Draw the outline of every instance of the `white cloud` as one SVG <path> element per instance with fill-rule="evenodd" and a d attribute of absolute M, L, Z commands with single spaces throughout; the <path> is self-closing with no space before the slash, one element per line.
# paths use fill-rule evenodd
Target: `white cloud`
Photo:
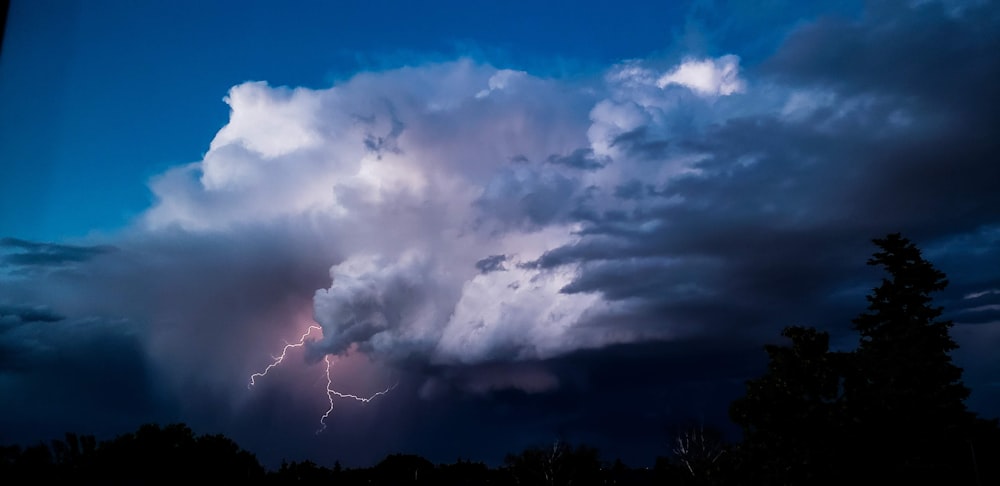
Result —
<path fill-rule="evenodd" d="M 739 76 L 739 57 L 734 55 L 726 55 L 719 58 L 699 60 L 689 59 L 684 61 L 676 68 L 660 77 L 657 81 L 657 85 L 661 88 L 674 84 L 686 87 L 703 96 L 724 96 L 745 91 L 745 83 Z"/>
<path fill-rule="evenodd" d="M 620 103 L 609 100 L 602 100 L 594 106 L 590 113 L 592 124 L 588 131 L 588 137 L 595 153 L 602 156 L 622 155 L 612 149 L 615 138 L 625 133 L 636 129 L 648 123 L 651 119 L 638 104 L 627 102 Z"/>
<path fill-rule="evenodd" d="M 461 296 L 446 326 L 434 354 L 435 361 L 471 363 L 493 359 L 525 359 L 546 358 L 579 348 L 588 346 L 577 338 L 576 328 L 586 314 L 602 306 L 600 297 L 595 294 L 564 294 L 559 291 L 576 276 L 575 266 L 568 266 L 546 271 L 519 267 L 516 259 L 512 269 L 477 275 L 463 284 Z"/>
<path fill-rule="evenodd" d="M 981 297 L 992 295 L 1000 295 L 1000 289 L 987 289 L 985 290 L 969 293 L 963 296 L 963 299 L 968 300 L 973 299 L 977 299 Z"/>
<path fill-rule="evenodd" d="M 488 83 L 488 88 L 481 91 L 476 94 L 476 98 L 482 98 L 488 96 L 492 91 L 503 90 L 520 80 L 528 77 L 527 72 L 507 69 L 501 69 L 491 76 Z"/>
<path fill-rule="evenodd" d="M 621 141 L 637 129 L 649 130 L 648 137 L 665 137 L 677 103 L 676 94 L 660 88 L 666 83 L 680 83 L 703 94 L 722 95 L 743 89 L 735 55 L 712 60 L 688 61 L 663 77 L 637 60 L 616 67 L 585 89 L 464 60 L 362 74 L 328 89 L 284 88 L 253 81 L 233 87 L 225 100 L 231 108 L 230 122 L 217 133 L 202 161 L 170 170 L 151 183 L 157 202 L 143 217 L 149 232 L 174 227 L 193 232 L 232 233 L 247 227 L 270 228 L 292 225 L 297 233 L 320 239 L 339 262 L 330 269 L 332 284 L 313 295 L 315 317 L 325 331 L 317 350 L 338 354 L 354 348 L 387 362 L 418 356 L 436 363 L 472 364 L 490 361 L 544 358 L 579 349 L 638 339 L 627 327 L 607 333 L 594 323 L 595 316 L 614 311 L 597 293 L 560 293 L 578 274 L 574 265 L 543 269 L 525 265 L 548 251 L 571 243 L 578 228 L 569 216 L 586 199 L 599 210 L 626 210 L 636 205 L 613 196 L 616 187 L 637 177 L 661 187 L 702 159 L 698 154 L 678 153 L 650 165 L 641 146 L 658 140 Z M 587 149 L 604 163 L 585 169 L 547 161 Z M 497 254 L 507 258 L 502 272 L 479 273 L 477 262 Z"/>
<path fill-rule="evenodd" d="M 603 310 L 606 306 L 596 294 L 564 294 L 559 291 L 575 278 L 575 267 L 568 266 L 550 270 L 528 267 L 527 263 L 538 258 L 547 250 L 568 242 L 570 231 L 564 227 L 551 227 L 541 231 L 514 234 L 494 240 L 476 235 L 440 240 L 432 251 L 418 244 L 397 254 L 358 254 L 331 268 L 332 286 L 318 291 L 314 297 L 316 318 L 324 330 L 324 337 L 318 348 L 331 353 L 342 353 L 354 346 L 373 357 L 391 361 L 409 359 L 415 355 L 439 364 L 472 364 L 484 362 L 544 358 L 581 348 L 605 344 L 585 335 L 577 328 L 587 314 Z M 476 268 L 475 262 L 491 254 L 508 255 L 503 269 L 485 273 Z"/>
<path fill-rule="evenodd" d="M 210 149 L 214 150 L 232 144 L 239 144 L 270 159 L 296 151 L 318 146 L 321 140 L 317 118 L 321 93 L 307 89 L 270 88 L 265 82 L 248 82 L 232 88 L 224 101 L 231 107 L 230 122 L 219 131 L 211 143 Z"/>

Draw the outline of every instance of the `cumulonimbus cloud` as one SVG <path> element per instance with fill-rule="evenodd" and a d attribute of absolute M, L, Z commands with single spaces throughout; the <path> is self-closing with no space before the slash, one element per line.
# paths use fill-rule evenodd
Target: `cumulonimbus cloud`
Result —
<path fill-rule="evenodd" d="M 231 109 L 230 122 L 217 133 L 203 161 L 171 170 L 152 182 L 158 203 L 143 218 L 150 231 L 176 226 L 188 231 L 211 231 L 304 216 L 333 237 L 328 243 L 342 259 L 330 269 L 332 284 L 314 295 L 315 318 L 324 328 L 324 337 L 312 349 L 337 354 L 356 348 L 375 358 L 394 360 L 419 356 L 433 363 L 468 363 L 543 358 L 578 349 L 630 341 L 650 333 L 619 326 L 603 330 L 596 316 L 616 311 L 595 292 L 564 292 L 580 272 L 576 264 L 552 268 L 535 264 L 545 253 L 579 240 L 581 207 L 603 212 L 629 205 L 613 195 L 626 172 L 663 184 L 694 160 L 681 154 L 665 166 L 641 165 L 650 142 L 633 131 L 670 114 L 665 105 L 609 96 L 615 87 L 598 78 L 595 85 L 580 87 L 462 60 L 358 76 L 325 90 L 280 88 L 255 81 L 234 87 L 225 99 Z M 702 62 L 722 66 L 726 83 L 738 83 L 738 68 L 731 57 Z M 483 273 L 481 261 L 504 254 L 504 265 Z M 620 113 L 637 112 L 635 122 L 622 121 Z M 645 87 L 660 92 L 666 104 L 671 94 L 653 85 Z M 721 95 L 735 90 L 720 86 Z"/>
<path fill-rule="evenodd" d="M 736 313 L 764 312 L 760 304 L 735 296 L 755 294 L 751 261 L 733 257 L 742 251 L 726 243 L 742 226 L 758 233 L 744 239 L 748 246 L 770 234 L 791 244 L 809 227 L 835 225 L 877 191 L 863 189 L 903 167 L 857 162 L 866 175 L 837 169 L 846 155 L 842 139 L 902 148 L 909 133 L 920 130 L 921 105 L 878 92 L 839 91 L 828 86 L 788 84 L 782 76 L 764 77 L 749 85 L 741 73 L 739 56 L 726 55 L 716 58 L 685 58 L 666 69 L 638 59 L 611 66 L 602 76 L 570 82 L 482 64 L 467 59 L 360 74 L 326 89 L 272 87 L 259 81 L 234 86 L 225 100 L 231 108 L 230 122 L 219 131 L 202 161 L 169 171 L 152 182 L 157 203 L 143 218 L 151 232 L 171 227 L 210 232 L 291 219 L 321 228 L 334 261 L 330 284 L 313 295 L 314 316 L 325 332 L 312 352 L 342 354 L 355 348 L 379 360 L 463 364 L 544 358 L 580 349 L 691 332 L 684 316 L 720 297 Z M 828 189 L 832 183 L 868 194 L 844 205 L 845 192 Z M 649 325 L 656 306 L 674 310 L 665 324 Z M 773 273 L 795 275 L 795 269 L 778 260 L 769 260 Z M 617 277 L 616 268 L 634 268 L 631 282 Z M 860 158 L 881 157 L 871 150 Z"/>
<path fill-rule="evenodd" d="M 156 202 L 115 245 L 74 249 L 6 240 L 5 258 L 18 276 L 57 275 L 62 303 L 30 298 L 26 284 L 8 285 L 27 302 L 66 316 L 123 314 L 144 325 L 149 353 L 166 361 L 181 353 L 192 375 L 222 351 L 233 369 L 253 368 L 252 356 L 267 355 L 275 342 L 299 335 L 310 316 L 323 326 L 323 338 L 310 345 L 310 357 L 359 351 L 392 367 L 416 361 L 425 366 L 487 366 L 493 363 L 545 359 L 584 349 L 668 337 L 759 332 L 808 317 L 806 309 L 778 304 L 788 299 L 843 313 L 842 303 L 821 297 L 858 286 L 847 276 L 869 238 L 883 230 L 913 229 L 931 237 L 986 231 L 996 225 L 996 167 L 978 162 L 994 151 L 995 114 L 983 108 L 997 93 L 981 83 L 959 84 L 910 55 L 928 46 L 901 33 L 906 26 L 941 25 L 943 51 L 981 50 L 990 39 L 969 42 L 955 26 L 989 16 L 941 17 L 930 7 L 901 8 L 892 29 L 876 29 L 871 19 L 805 25 L 748 79 L 738 56 L 682 57 L 671 65 L 655 60 L 626 60 L 588 78 L 554 79 L 465 59 L 357 74 L 326 89 L 276 87 L 260 81 L 235 85 L 224 99 L 231 109 L 229 122 L 214 136 L 203 159 L 162 173 L 150 182 Z M 851 32 L 875 40 L 846 77 L 828 72 L 817 59 L 854 59 L 836 40 Z M 895 94 L 898 76 L 855 67 L 874 60 L 915 76 Z M 986 56 L 972 56 L 962 72 L 996 73 L 998 63 Z M 123 304 L 92 296 L 100 289 L 129 296 Z M 97 284 L 74 292 L 87 273 Z M 986 278 L 969 291 L 997 287 Z M 87 257 L 102 261 L 83 270 Z"/>

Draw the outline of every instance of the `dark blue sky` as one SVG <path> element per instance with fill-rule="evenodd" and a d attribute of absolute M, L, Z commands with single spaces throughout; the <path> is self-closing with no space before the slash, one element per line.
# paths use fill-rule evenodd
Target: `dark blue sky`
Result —
<path fill-rule="evenodd" d="M 949 2 L 498 2 L 489 4 L 392 2 L 12 2 L 0 64 L 0 394 L 0 433 L 0 443 L 56 438 L 67 430 L 108 436 L 148 422 L 188 422 L 198 433 L 226 433 L 272 466 L 284 458 L 367 465 L 392 452 L 414 452 L 442 462 L 465 456 L 495 462 L 511 451 L 557 438 L 589 442 L 636 465 L 651 464 L 677 428 L 698 420 L 725 428 L 727 405 L 764 366 L 762 347 L 789 325 L 814 325 L 830 332 L 836 347 L 854 346 L 850 322 L 881 275 L 865 265 L 873 238 L 898 231 L 913 239 L 952 282 L 937 298 L 951 320 L 974 411 L 997 416 L 1000 324 L 1000 167 L 998 163 L 1000 10 L 993 3 Z M 321 327 L 250 390 L 248 380 L 312 325 Z M 395 383 L 391 393 L 363 404 L 332 392 L 368 396 Z M 313 434 L 333 401 L 323 434 Z"/>

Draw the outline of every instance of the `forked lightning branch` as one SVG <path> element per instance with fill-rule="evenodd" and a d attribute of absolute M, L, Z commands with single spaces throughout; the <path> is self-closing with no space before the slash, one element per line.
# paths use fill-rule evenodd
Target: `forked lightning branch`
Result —
<path fill-rule="evenodd" d="M 327 429 L 326 420 L 334 410 L 334 397 L 350 399 L 364 403 L 367 403 L 376 398 L 386 394 L 396 387 L 398 383 L 390 386 L 368 397 L 363 397 L 334 390 L 331 372 L 333 362 L 327 354 L 324 358 L 326 379 L 326 390 L 329 406 L 325 413 L 320 417 L 320 428 L 316 430 L 317 435 Z M 273 361 L 262 371 L 251 374 L 247 389 L 252 389 L 257 383 L 257 379 L 265 377 L 272 369 L 280 365 L 285 359 L 290 349 L 302 347 L 306 344 L 308 337 L 315 331 L 321 331 L 320 326 L 310 325 L 306 331 L 296 343 L 286 343 L 279 356 L 272 357 Z"/>

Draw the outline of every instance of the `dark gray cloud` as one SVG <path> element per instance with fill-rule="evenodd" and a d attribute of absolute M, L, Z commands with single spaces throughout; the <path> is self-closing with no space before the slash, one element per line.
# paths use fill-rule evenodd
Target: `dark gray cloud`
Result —
<path fill-rule="evenodd" d="M 510 170 L 504 170 L 487 185 L 482 196 L 475 203 L 490 219 L 518 227 L 538 228 L 564 220 L 573 198 L 579 188 L 579 182 L 572 177 L 556 172 L 516 167 Z"/>
<path fill-rule="evenodd" d="M 580 148 L 575 150 L 567 155 L 551 155 L 545 160 L 550 163 L 560 165 L 582 170 L 593 170 L 600 169 L 610 161 L 606 159 L 601 160 L 595 156 L 593 150 L 589 148 Z"/>
<path fill-rule="evenodd" d="M 54 312 L 50 309 L 44 306 L 13 305 L 7 304 L 0 304 L 0 322 L 7 323 L 51 322 L 56 322 L 64 319 L 65 317 Z"/>
<path fill-rule="evenodd" d="M 28 321 L 17 327 L 0 326 L 0 375 L 3 379 L 0 391 L 5 398 L 0 403 L 0 427 L 3 442 L 33 442 L 62 436 L 66 431 L 78 431 L 106 437 L 151 421 L 165 420 L 176 413 L 175 397 L 163 393 L 145 349 L 126 323 L 94 319 L 58 319 L 50 314 L 36 315 L 21 313 Z"/>
<path fill-rule="evenodd" d="M 327 268 L 337 257 L 320 240 L 279 224 L 224 234 L 195 234 L 178 231 L 126 234 L 116 240 L 117 251 L 105 253 L 98 259 L 76 261 L 73 272 L 21 275 L 0 281 L 0 293 L 7 302 L 0 305 L 0 393 L 6 397 L 0 411 L 4 442 L 28 442 L 60 436 L 66 431 L 115 435 L 147 422 L 185 421 L 201 429 L 230 433 L 241 403 L 252 397 L 246 387 L 249 374 L 268 363 L 276 345 L 293 338 L 311 320 L 313 291 L 328 282 Z M 20 247 L 35 248 L 49 245 L 20 242 Z"/>
<path fill-rule="evenodd" d="M 827 86 L 850 94 L 875 93 L 902 99 L 912 96 L 918 101 L 944 110 L 953 103 L 952 95 L 962 95 L 955 107 L 965 111 L 976 107 L 967 102 L 991 91 L 988 81 L 999 73 L 992 51 L 1000 39 L 996 28 L 999 21 L 996 5 L 989 2 L 965 2 L 962 8 L 950 8 L 949 2 L 922 2 L 918 5 L 901 1 L 869 2 L 860 18 L 826 17 L 802 27 L 792 34 L 774 56 L 763 63 L 766 72 L 796 84 Z"/>
<path fill-rule="evenodd" d="M 29 267 L 33 266 L 48 267 L 62 266 L 73 263 L 85 262 L 100 255 L 115 251 L 115 247 L 108 245 L 86 246 L 33 242 L 15 238 L 5 237 L 0 240 L 0 249 L 3 253 L 0 261 L 9 266 L 20 266 Z"/>
<path fill-rule="evenodd" d="M 646 196 L 653 188 L 648 185 L 643 185 L 641 181 L 637 180 L 632 180 L 624 184 L 617 186 L 614 191 L 614 196 L 623 199 L 640 199 Z"/>
<path fill-rule="evenodd" d="M 838 101 L 795 118 L 784 111 L 730 117 L 697 133 L 672 139 L 673 144 L 703 155 L 692 173 L 678 177 L 657 189 L 636 179 L 615 188 L 616 197 L 645 202 L 626 212 L 589 212 L 581 240 L 548 252 L 538 261 L 544 266 L 584 263 L 579 276 L 564 292 L 599 291 L 609 299 L 638 299 L 659 313 L 663 322 L 697 320 L 700 328 L 726 332 L 733 327 L 763 325 L 761 336 L 803 318 L 825 327 L 846 328 L 847 318 L 864 304 L 858 300 L 851 309 L 834 296 L 857 287 L 872 237 L 900 229 L 926 245 L 1000 224 L 1000 200 L 992 187 L 1000 177 L 996 115 L 983 111 L 1000 92 L 993 80 L 1000 60 L 985 53 L 997 46 L 997 8 L 988 4 L 972 7 L 953 17 L 932 2 L 920 7 L 874 8 L 859 20 L 823 20 L 800 29 L 765 66 L 765 72 L 792 90 L 823 88 Z M 642 156 L 662 158 L 661 147 L 643 147 L 645 126 L 617 136 Z M 958 243 L 948 250 L 956 256 L 966 251 Z M 989 308 L 973 311 L 990 321 Z"/>
<path fill-rule="evenodd" d="M 505 270 L 504 263 L 507 259 L 507 255 L 491 255 L 476 262 L 476 268 L 482 273 L 489 273 L 495 271 L 501 271 Z"/>
<path fill-rule="evenodd" d="M 611 147 L 623 147 L 628 154 L 651 160 L 657 160 L 662 159 L 669 155 L 670 141 L 664 138 L 658 138 L 649 133 L 649 129 L 646 125 L 624 133 L 615 137 L 611 143 Z"/>

